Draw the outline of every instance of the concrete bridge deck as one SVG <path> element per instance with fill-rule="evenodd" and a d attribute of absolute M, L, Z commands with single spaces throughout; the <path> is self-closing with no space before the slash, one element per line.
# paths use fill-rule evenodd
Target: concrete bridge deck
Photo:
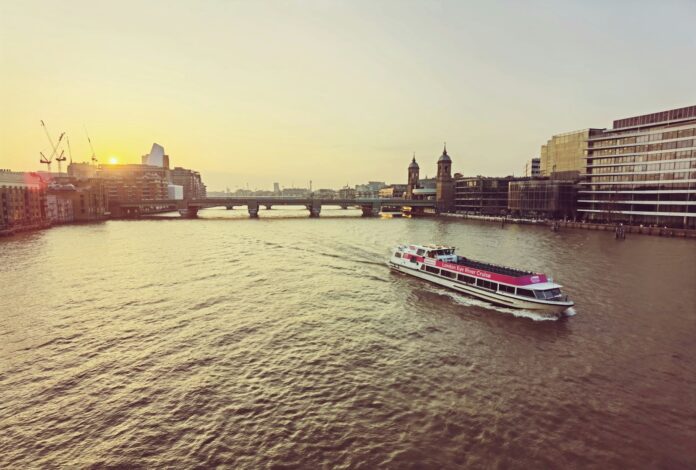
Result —
<path fill-rule="evenodd" d="M 199 210 L 207 208 L 224 206 L 228 209 L 246 206 L 250 217 L 258 217 L 259 207 L 264 206 L 268 209 L 275 205 L 292 206 L 305 206 L 309 212 L 310 217 L 319 217 L 322 206 L 356 207 L 360 207 L 364 216 L 378 215 L 385 207 L 405 210 L 409 210 L 414 213 L 422 213 L 427 208 L 435 209 L 435 201 L 429 200 L 413 200 L 398 198 L 369 198 L 337 199 L 302 197 L 262 196 L 263 197 L 249 196 L 247 197 L 219 197 L 184 200 L 156 200 L 133 203 L 116 203 L 119 215 L 123 217 L 137 217 L 144 214 L 178 210 L 182 216 L 191 217 L 196 217 Z"/>

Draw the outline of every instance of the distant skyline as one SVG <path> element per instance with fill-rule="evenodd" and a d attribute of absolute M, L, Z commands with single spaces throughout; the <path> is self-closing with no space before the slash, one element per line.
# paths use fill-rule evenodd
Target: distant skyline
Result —
<path fill-rule="evenodd" d="M 172 165 L 199 170 L 210 190 L 243 187 L 271 189 L 274 181 L 286 186 L 340 187 L 375 180 L 404 184 L 408 164 L 414 151 L 423 176 L 433 176 L 444 140 L 453 159 L 453 171 L 469 175 L 521 175 L 525 164 L 551 135 L 591 127 L 609 127 L 614 119 L 696 104 L 696 33 L 696 1 L 570 1 L 420 2 L 400 1 L 300 2 L 150 1 L 146 2 L 0 1 L 0 168 L 40 171 L 39 152 L 50 148 L 39 122 L 44 119 L 55 140 L 62 130 L 69 135 L 74 161 L 88 161 L 91 154 L 85 135 L 86 125 L 100 162 L 139 163 L 155 141 L 164 147 Z"/>

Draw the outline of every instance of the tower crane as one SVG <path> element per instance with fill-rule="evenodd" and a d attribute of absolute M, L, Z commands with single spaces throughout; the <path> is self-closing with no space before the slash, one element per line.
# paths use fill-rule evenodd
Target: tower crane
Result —
<path fill-rule="evenodd" d="M 96 165 L 98 161 L 97 157 L 96 157 L 92 143 L 86 128 L 85 126 L 85 130 L 87 137 L 87 139 L 89 143 L 91 151 L 92 151 L 91 160 L 94 165 Z"/>
<path fill-rule="evenodd" d="M 64 155 L 64 150 L 61 150 L 61 154 L 54 159 L 58 162 L 58 170 L 59 176 L 60 176 L 62 172 L 61 167 L 61 163 L 64 161 L 66 161 L 66 157 Z"/>
<path fill-rule="evenodd" d="M 66 134 L 66 142 L 68 150 L 69 162 L 69 164 L 72 164 L 72 156 L 71 149 L 68 136 Z"/>
<path fill-rule="evenodd" d="M 44 155 L 43 152 L 39 152 L 41 156 L 40 163 L 42 164 L 46 164 L 48 173 L 50 174 L 51 160 Z"/>
<path fill-rule="evenodd" d="M 44 154 L 40 152 L 42 158 L 41 158 L 40 162 L 47 165 L 48 171 L 50 174 L 50 166 L 53 159 L 56 155 L 60 144 L 62 140 L 65 135 L 65 132 L 61 133 L 57 142 L 55 145 L 51 137 L 43 120 L 41 120 L 41 124 L 43 128 L 49 142 L 52 148 L 51 156 L 47 158 Z M 59 174 L 60 172 L 60 162 L 65 160 L 62 153 L 56 159 L 59 163 Z"/>

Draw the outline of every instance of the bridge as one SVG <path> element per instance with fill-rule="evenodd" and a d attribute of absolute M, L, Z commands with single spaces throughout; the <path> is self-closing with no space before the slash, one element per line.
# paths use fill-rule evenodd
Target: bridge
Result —
<path fill-rule="evenodd" d="M 309 212 L 309 217 L 319 217 L 322 206 L 338 206 L 344 209 L 351 207 L 360 207 L 364 216 L 378 215 L 383 209 L 388 208 L 421 215 L 427 209 L 435 210 L 435 200 L 414 200 L 398 198 L 369 198 L 337 199 L 306 197 L 261 196 L 243 196 L 241 197 L 216 197 L 186 200 L 156 200 L 136 202 L 113 203 L 112 211 L 116 217 L 137 217 L 144 215 L 169 211 L 177 211 L 184 217 L 196 218 L 199 210 L 214 207 L 225 207 L 229 210 L 243 206 L 247 208 L 250 217 L 257 218 L 261 206 L 270 209 L 274 206 L 304 206 Z"/>

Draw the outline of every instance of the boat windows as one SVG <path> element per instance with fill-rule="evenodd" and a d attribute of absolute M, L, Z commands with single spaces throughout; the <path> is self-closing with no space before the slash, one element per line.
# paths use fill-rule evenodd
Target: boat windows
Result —
<path fill-rule="evenodd" d="M 539 290 L 535 291 L 537 299 L 548 300 L 553 300 L 561 296 L 561 292 L 559 288 L 555 288 L 553 289 L 549 289 L 541 291 Z"/>
<path fill-rule="evenodd" d="M 458 279 L 461 283 L 462 282 L 469 284 L 475 284 L 476 280 L 474 277 L 469 276 L 461 274 L 458 275 Z"/>
<path fill-rule="evenodd" d="M 411 256 L 409 259 L 410 262 L 414 263 L 418 263 L 418 261 L 416 257 L 415 256 Z"/>
<path fill-rule="evenodd" d="M 422 256 L 424 254 L 425 250 L 421 249 L 418 249 L 417 251 L 417 255 L 420 256 Z"/>
<path fill-rule="evenodd" d="M 527 289 L 517 288 L 517 295 L 526 297 L 535 298 L 534 291 Z"/>
<path fill-rule="evenodd" d="M 426 271 L 435 274 L 440 274 L 440 269 L 430 266 L 426 266 Z"/>
<path fill-rule="evenodd" d="M 445 270 L 441 270 L 441 275 L 448 278 L 455 279 L 456 277 L 456 273 Z"/>
<path fill-rule="evenodd" d="M 395 257 L 400 258 L 402 258 L 402 254 L 400 252 L 396 252 L 395 255 Z"/>
<path fill-rule="evenodd" d="M 501 284 L 499 286 L 499 291 L 511 294 L 514 294 L 515 292 L 515 287 L 510 286 Z"/>
<path fill-rule="evenodd" d="M 481 279 L 477 279 L 477 281 L 476 285 L 479 287 L 490 290 L 495 291 L 497 290 L 498 285 L 497 283 Z"/>

